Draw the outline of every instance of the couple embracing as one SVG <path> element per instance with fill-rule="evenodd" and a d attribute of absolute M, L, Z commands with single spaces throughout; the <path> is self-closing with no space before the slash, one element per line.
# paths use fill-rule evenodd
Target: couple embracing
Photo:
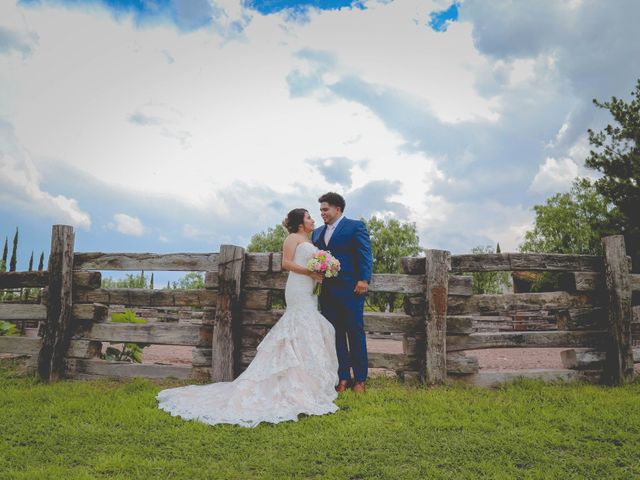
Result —
<path fill-rule="evenodd" d="M 364 393 L 366 386 L 368 363 L 363 318 L 364 303 L 372 273 L 372 256 L 369 236 L 364 223 L 344 217 L 345 201 L 338 193 L 328 192 L 318 199 L 324 226 L 318 228 L 306 209 L 292 209 L 283 223 L 289 233 L 283 244 L 282 268 L 289 271 L 285 289 L 286 311 L 258 346 L 255 358 L 243 373 L 232 382 L 221 382 L 201 386 L 195 385 L 164 390 L 157 395 L 159 407 L 175 416 L 211 424 L 226 423 L 252 427 L 262 422 L 275 423 L 290 420 L 296 421 L 299 415 L 322 415 L 339 410 L 334 401 L 338 394 L 350 388 L 356 393 Z M 321 250 L 329 251 L 341 263 L 338 277 L 327 278 L 309 269 L 306 264 Z M 317 282 L 323 283 L 319 298 L 312 293 Z"/>

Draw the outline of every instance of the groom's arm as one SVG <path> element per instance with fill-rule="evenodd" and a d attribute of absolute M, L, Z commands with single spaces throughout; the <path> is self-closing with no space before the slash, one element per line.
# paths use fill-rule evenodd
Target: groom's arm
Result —
<path fill-rule="evenodd" d="M 359 272 L 359 281 L 365 281 L 369 284 L 371 281 L 372 272 L 373 266 L 373 262 L 370 238 L 364 222 L 358 220 L 357 224 L 355 237 Z"/>

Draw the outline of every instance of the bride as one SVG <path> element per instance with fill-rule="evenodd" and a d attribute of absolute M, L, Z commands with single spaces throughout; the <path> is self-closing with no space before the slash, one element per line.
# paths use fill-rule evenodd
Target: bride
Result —
<path fill-rule="evenodd" d="M 297 421 L 298 414 L 321 415 L 334 412 L 339 409 L 333 402 L 337 396 L 335 388 L 338 382 L 338 364 L 335 346 L 335 330 L 327 319 L 320 314 L 317 308 L 317 297 L 313 295 L 314 281 L 322 281 L 322 275 L 308 271 L 305 265 L 317 249 L 309 240 L 309 234 L 314 230 L 314 222 L 306 209 L 293 209 L 283 223 L 290 233 L 284 242 L 283 248 L 282 267 L 290 272 L 285 289 L 286 311 L 265 337 L 258 347 L 255 358 L 245 371 L 232 382 L 222 382 L 205 385 L 193 385 L 163 390 L 157 396 L 159 408 L 184 419 L 194 419 L 211 425 L 223 423 L 252 427 L 262 422 L 277 423 L 290 420 Z"/>

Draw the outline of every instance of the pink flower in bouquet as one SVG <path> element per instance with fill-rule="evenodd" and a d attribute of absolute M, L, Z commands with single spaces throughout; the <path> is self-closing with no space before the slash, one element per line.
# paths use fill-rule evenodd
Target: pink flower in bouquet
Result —
<path fill-rule="evenodd" d="M 307 263 L 307 267 L 310 271 L 321 274 L 326 278 L 336 277 L 340 269 L 340 264 L 339 260 L 332 256 L 330 252 L 319 249 Z M 314 294 L 319 295 L 321 291 L 321 283 L 317 283 L 314 289 Z"/>

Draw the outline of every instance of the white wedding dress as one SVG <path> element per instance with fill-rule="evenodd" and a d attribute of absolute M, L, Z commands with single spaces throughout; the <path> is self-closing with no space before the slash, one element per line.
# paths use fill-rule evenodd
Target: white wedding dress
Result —
<path fill-rule="evenodd" d="M 308 276 L 290 272 L 285 289 L 286 311 L 265 337 L 257 348 L 256 356 L 246 370 L 232 382 L 222 382 L 205 385 L 194 385 L 164 390 L 157 395 L 159 407 L 174 416 L 197 420 L 211 425 L 223 423 L 252 427 L 262 422 L 277 423 L 290 420 L 296 421 L 299 414 L 320 415 L 335 412 L 339 408 L 333 403 L 337 396 L 334 386 L 338 383 L 338 364 L 335 346 L 335 330 L 327 319 L 320 314 L 317 307 L 317 297 L 313 294 L 314 280 Z M 318 248 L 305 241 L 297 246 L 294 256 L 294 262 L 304 266 Z"/>

